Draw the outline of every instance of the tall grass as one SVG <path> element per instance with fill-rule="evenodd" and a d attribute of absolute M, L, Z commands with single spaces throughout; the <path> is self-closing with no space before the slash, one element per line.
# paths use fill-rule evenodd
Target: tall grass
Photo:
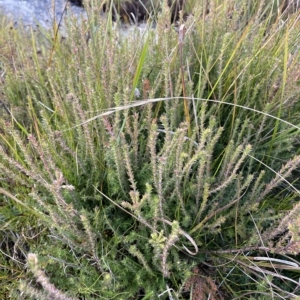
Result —
<path fill-rule="evenodd" d="M 0 33 L 1 61 L 0 159 L 1 227 L 1 297 L 16 299 L 102 299 L 296 299 L 299 289 L 299 146 L 299 95 L 298 14 L 280 14 L 280 9 L 274 10 L 275 0 L 262 5 L 257 2 L 226 0 L 222 1 L 199 1 L 193 8 L 193 15 L 176 26 L 170 23 L 170 11 L 165 1 L 158 16 L 155 29 L 150 26 L 146 32 L 135 31 L 123 39 L 108 18 L 100 18 L 97 5 L 87 6 L 88 19 L 81 22 L 71 18 L 66 24 L 67 40 L 53 32 L 24 31 L 4 25 Z"/>

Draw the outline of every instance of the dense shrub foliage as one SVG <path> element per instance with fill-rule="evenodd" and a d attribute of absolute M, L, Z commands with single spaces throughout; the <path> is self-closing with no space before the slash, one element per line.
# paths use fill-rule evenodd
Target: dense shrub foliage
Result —
<path fill-rule="evenodd" d="M 53 32 L 30 32 L 12 28 L 4 23 L 0 35 L 1 56 L 0 141 L 0 205 L 1 242 L 0 247 L 1 299 L 259 299 L 296 299 L 299 292 L 300 248 L 299 157 L 299 29 L 298 14 L 285 2 L 269 1 L 263 4 L 255 1 L 215 0 L 196 3 L 193 7 L 193 14 L 172 24 L 166 0 L 146 31 L 134 30 L 126 37 L 120 35 L 119 24 L 112 23 L 110 17 L 102 18 L 96 5 L 87 6 L 88 19 L 79 23 L 71 18 L 66 24 L 67 39 L 63 39 L 54 27 Z"/>

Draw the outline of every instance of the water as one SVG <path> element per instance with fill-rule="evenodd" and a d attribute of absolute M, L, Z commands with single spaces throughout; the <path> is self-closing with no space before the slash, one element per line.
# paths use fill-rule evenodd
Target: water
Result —
<path fill-rule="evenodd" d="M 12 20 L 15 26 L 22 24 L 26 27 L 29 26 L 34 27 L 38 25 L 48 29 L 52 27 L 54 18 L 59 21 L 64 11 L 65 5 L 65 0 L 0 0 L 0 12 L 4 14 L 8 19 Z M 75 15 L 86 14 L 83 8 L 72 5 L 68 3 L 67 10 L 64 14 L 65 17 L 71 14 L 77 14 Z"/>
<path fill-rule="evenodd" d="M 66 0 L 0 0 L 0 12 L 4 14 L 7 18 L 13 22 L 16 27 L 22 24 L 25 28 L 30 27 L 42 26 L 46 29 L 51 29 L 53 26 L 53 21 L 59 22 L 62 16 L 65 18 L 71 15 L 76 15 L 85 18 L 86 14 L 84 8 L 76 6 L 70 3 L 69 2 L 65 11 L 66 4 Z M 145 31 L 147 27 L 145 23 L 141 22 L 137 26 L 121 25 L 119 28 L 121 36 L 127 36 L 133 32 L 136 32 L 136 28 L 141 34 Z M 63 23 L 62 21 L 61 32 L 64 36 Z"/>

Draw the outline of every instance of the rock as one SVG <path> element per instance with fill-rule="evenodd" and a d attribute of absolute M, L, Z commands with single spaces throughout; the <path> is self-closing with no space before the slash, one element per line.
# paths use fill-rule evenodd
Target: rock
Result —
<path fill-rule="evenodd" d="M 131 22 L 136 23 L 141 21 L 145 21 L 153 12 L 157 12 L 161 3 L 161 0 L 107 0 L 103 5 L 103 10 L 104 12 L 108 11 L 113 1 L 113 18 L 115 21 L 119 15 L 122 22 L 129 23 Z M 186 0 L 168 0 L 168 4 L 171 9 L 171 21 L 176 22 L 179 18 L 179 12 L 184 9 L 185 4 Z M 69 0 L 73 5 L 83 6 L 83 0 Z M 117 11 L 118 16 L 115 15 Z"/>

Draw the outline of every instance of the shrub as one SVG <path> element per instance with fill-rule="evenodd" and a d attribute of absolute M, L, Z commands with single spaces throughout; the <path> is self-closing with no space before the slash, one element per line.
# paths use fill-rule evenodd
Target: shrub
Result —
<path fill-rule="evenodd" d="M 298 167 L 300 163 L 298 144 L 299 90 L 298 86 L 299 58 L 297 54 L 297 16 L 291 15 L 285 20 L 278 16 L 274 21 L 272 12 L 261 6 L 245 15 L 247 1 L 210 1 L 209 11 L 202 2 L 194 6 L 194 14 L 176 29 L 170 22 L 170 11 L 165 2 L 154 30 L 150 28 L 143 34 L 137 31 L 122 39 L 112 24 L 88 7 L 88 20 L 80 23 L 71 19 L 67 26 L 68 39 L 61 41 L 57 34 L 44 32 L 44 40 L 31 31 L 29 44 L 20 42 L 19 30 L 11 39 L 3 30 L 0 39 L 13 49 L 13 59 L 3 55 L 5 77 L 2 86 L 4 107 L 0 124 L 0 159 L 2 204 L 0 209 L 2 242 L 1 247 L 2 276 L 6 283 L 0 286 L 3 297 L 38 299 L 91 299 L 104 298 L 127 299 L 216 299 L 251 298 L 260 299 L 296 297 L 299 245 Z"/>

